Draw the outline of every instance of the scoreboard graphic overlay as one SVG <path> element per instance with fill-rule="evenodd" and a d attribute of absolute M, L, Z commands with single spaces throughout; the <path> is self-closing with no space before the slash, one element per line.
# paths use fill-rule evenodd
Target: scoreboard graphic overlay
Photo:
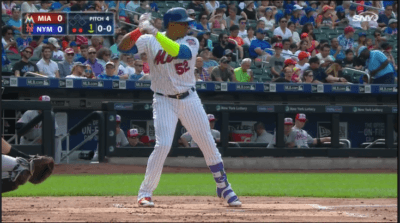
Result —
<path fill-rule="evenodd" d="M 110 36 L 115 34 L 115 17 L 114 13 L 82 12 L 71 12 L 67 13 L 63 12 L 57 13 L 24 13 L 22 17 L 22 33 L 29 35 L 75 35 Z"/>

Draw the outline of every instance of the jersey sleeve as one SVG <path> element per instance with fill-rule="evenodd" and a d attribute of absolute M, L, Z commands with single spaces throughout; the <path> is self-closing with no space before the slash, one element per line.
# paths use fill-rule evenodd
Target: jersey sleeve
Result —
<path fill-rule="evenodd" d="M 17 122 L 20 123 L 27 123 L 33 119 L 34 118 L 33 115 L 32 111 L 29 110 L 25 112 L 22 116 Z"/>
<path fill-rule="evenodd" d="M 314 140 L 308 133 L 307 135 L 307 142 L 308 144 L 312 144 Z"/>
<path fill-rule="evenodd" d="M 199 42 L 197 38 L 192 37 L 188 37 L 180 44 L 180 48 L 178 56 L 179 59 L 189 59 L 197 56 L 199 48 Z M 190 58 L 188 54 L 189 54 L 188 50 L 191 54 Z"/>
<path fill-rule="evenodd" d="M 126 136 L 124 132 L 123 131 L 121 142 L 121 146 L 127 146 L 129 143 L 129 141 L 128 141 Z M 122 132 L 122 129 L 121 130 Z"/>
<path fill-rule="evenodd" d="M 214 131 L 215 133 L 215 139 L 220 140 L 221 136 L 220 138 L 220 132 L 216 130 Z"/>

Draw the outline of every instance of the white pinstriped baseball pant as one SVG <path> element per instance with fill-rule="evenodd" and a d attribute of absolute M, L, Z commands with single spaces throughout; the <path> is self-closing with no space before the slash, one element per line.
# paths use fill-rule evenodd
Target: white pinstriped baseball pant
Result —
<path fill-rule="evenodd" d="M 143 181 L 139 190 L 138 200 L 145 197 L 151 197 L 159 182 L 165 160 L 171 148 L 178 119 L 179 119 L 198 145 L 204 155 L 207 166 L 215 165 L 222 162 L 221 154 L 219 152 L 212 136 L 208 119 L 200 99 L 196 91 L 190 91 L 190 95 L 183 99 L 176 99 L 154 94 L 153 101 L 153 115 L 156 140 L 156 144 L 154 150 L 148 160 L 144 181 Z"/>

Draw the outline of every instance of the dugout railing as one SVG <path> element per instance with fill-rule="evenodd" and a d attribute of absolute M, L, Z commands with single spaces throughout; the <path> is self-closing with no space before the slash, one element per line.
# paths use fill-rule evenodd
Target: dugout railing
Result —
<path fill-rule="evenodd" d="M 23 152 L 34 155 L 35 154 L 46 155 L 54 157 L 55 132 L 55 128 L 54 113 L 53 114 L 51 103 L 46 101 L 29 101 L 7 100 L 2 100 L 1 105 L 2 113 L 5 110 L 41 110 L 42 113 L 29 122 L 25 124 L 22 128 L 17 131 L 17 137 L 21 137 L 39 123 L 42 122 L 42 137 L 42 145 L 13 145 L 18 149 Z"/>

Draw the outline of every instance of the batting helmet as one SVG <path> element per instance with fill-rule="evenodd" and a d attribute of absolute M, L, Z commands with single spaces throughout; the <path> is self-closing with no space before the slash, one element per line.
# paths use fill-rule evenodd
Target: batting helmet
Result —
<path fill-rule="evenodd" d="M 194 20 L 190 18 L 189 19 L 186 9 L 179 7 L 175 7 L 177 8 L 172 8 L 168 10 L 165 14 L 163 18 L 164 22 L 164 28 L 167 29 L 169 23 L 172 22 L 189 22 Z"/>

